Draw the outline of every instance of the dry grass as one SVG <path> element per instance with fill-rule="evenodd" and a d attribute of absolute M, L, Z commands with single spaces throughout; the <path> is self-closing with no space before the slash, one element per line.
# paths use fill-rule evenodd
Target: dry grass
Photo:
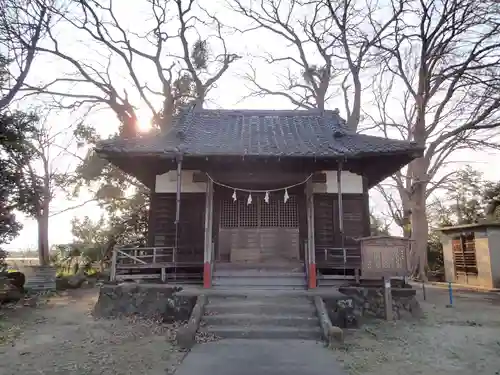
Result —
<path fill-rule="evenodd" d="M 132 319 L 118 320 L 95 320 L 90 313 L 97 297 L 97 290 L 90 290 L 79 290 L 50 298 L 46 304 L 39 304 L 36 308 L 25 307 L 8 312 L 0 334 L 0 355 L 2 359 L 0 363 L 0 375 L 10 375 L 14 374 L 33 375 L 47 374 L 54 375 L 60 374 L 89 375 L 105 374 L 113 375 L 140 374 L 163 375 L 177 364 L 183 355 L 171 342 L 174 335 L 172 327 L 152 321 Z"/>
<path fill-rule="evenodd" d="M 456 296 L 454 308 L 446 308 L 447 300 L 447 292 L 436 288 L 428 290 L 428 300 L 424 301 L 419 297 L 425 316 L 422 320 L 410 322 L 406 321 L 390 322 L 377 321 L 367 322 L 362 329 L 350 332 L 347 336 L 344 346 L 335 350 L 335 354 L 342 362 L 349 375 L 415 375 L 419 374 L 432 375 L 491 375 L 500 374 L 500 296 L 475 293 L 461 293 Z"/>

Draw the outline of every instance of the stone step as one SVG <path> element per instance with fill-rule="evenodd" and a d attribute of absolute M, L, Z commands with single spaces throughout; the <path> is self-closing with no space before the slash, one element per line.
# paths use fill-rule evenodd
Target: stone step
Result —
<path fill-rule="evenodd" d="M 281 262 L 275 263 L 265 262 L 267 263 L 216 263 L 213 269 L 217 272 L 220 270 L 257 270 L 280 271 L 288 272 L 303 271 L 304 269 L 304 264 L 300 262 L 286 263 Z"/>
<path fill-rule="evenodd" d="M 291 303 L 281 302 L 283 303 L 260 300 L 254 300 L 244 301 L 246 300 L 214 301 L 211 300 L 205 308 L 206 315 L 217 314 L 235 314 L 239 313 L 260 314 L 269 315 L 284 314 L 298 316 L 315 316 L 316 312 L 315 308 L 310 301 L 300 303 L 296 302 Z"/>
<path fill-rule="evenodd" d="M 264 292 L 261 294 L 257 291 L 246 293 L 220 295 L 209 295 L 209 303 L 228 303 L 251 304 L 271 304 L 291 306 L 291 305 L 300 306 L 308 305 L 313 306 L 313 300 L 308 296 L 297 294 L 286 294 L 278 292 L 272 292 L 268 293 Z"/>
<path fill-rule="evenodd" d="M 303 270 L 292 271 L 284 270 L 255 269 L 244 269 L 240 270 L 230 269 L 223 269 L 221 270 L 216 270 L 214 273 L 214 277 L 265 277 L 274 278 L 278 277 L 285 278 L 289 277 L 294 278 L 305 278 L 305 274 Z"/>
<path fill-rule="evenodd" d="M 346 280 L 330 279 L 318 278 L 317 281 L 318 286 L 321 287 L 339 287 L 344 286 L 347 284 L 348 284 Z"/>
<path fill-rule="evenodd" d="M 228 293 L 232 290 L 240 290 L 241 288 L 245 288 L 245 291 L 249 293 L 254 292 L 262 291 L 263 292 L 277 292 L 281 291 L 286 292 L 294 292 L 294 291 L 298 292 L 306 290 L 304 286 L 275 286 L 267 285 L 258 286 L 254 285 L 248 286 L 234 286 L 220 285 L 212 287 L 216 291 L 224 292 L 228 292 Z"/>
<path fill-rule="evenodd" d="M 262 325 L 278 327 L 300 327 L 304 328 L 309 327 L 317 327 L 319 323 L 317 317 L 306 314 L 300 314 L 296 315 L 292 313 L 285 315 L 270 315 L 243 313 L 235 313 L 233 314 L 225 314 L 205 315 L 202 320 L 207 326 L 238 326 L 242 327 L 249 326 Z"/>
<path fill-rule="evenodd" d="M 294 277 L 264 277 L 266 276 L 258 277 L 221 277 L 215 276 L 212 282 L 214 286 L 229 286 L 233 287 L 250 286 L 261 287 L 259 286 L 268 287 L 304 287 L 307 285 L 306 280 L 304 276 Z"/>
<path fill-rule="evenodd" d="M 244 327 L 236 326 L 209 326 L 203 327 L 203 330 L 216 336 L 222 338 L 235 338 L 258 339 L 296 339 L 317 340 L 321 340 L 321 331 L 319 326 L 315 327 L 309 327 L 305 328 L 276 326 L 257 325 Z"/>

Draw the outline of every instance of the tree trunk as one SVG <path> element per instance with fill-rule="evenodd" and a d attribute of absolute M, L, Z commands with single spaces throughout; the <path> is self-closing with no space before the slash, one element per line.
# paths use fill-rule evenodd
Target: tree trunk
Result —
<path fill-rule="evenodd" d="M 396 223 L 400 226 L 403 231 L 403 236 L 406 238 L 411 238 L 412 231 L 411 228 L 411 216 L 412 208 L 411 195 L 411 191 L 409 191 L 408 186 L 404 187 L 400 186 L 398 189 L 399 196 L 401 201 L 402 209 L 401 216 L 396 218 Z"/>
<path fill-rule="evenodd" d="M 412 203 L 412 224 L 411 222 L 413 244 L 412 245 L 414 258 L 411 260 L 413 261 L 412 265 L 415 276 L 419 276 L 422 280 L 426 281 L 427 255 L 428 231 L 428 222 L 426 214 L 426 198 L 427 176 L 426 160 L 423 157 L 414 161 L 415 165 L 414 173 L 413 192 L 411 197 Z"/>
<path fill-rule="evenodd" d="M 38 233 L 38 239 L 39 261 L 40 265 L 44 266 L 48 265 L 50 261 L 49 256 L 49 246 L 48 235 L 49 221 L 48 214 L 43 213 L 37 217 Z"/>
<path fill-rule="evenodd" d="M 50 261 L 49 254 L 49 233 L 48 235 L 49 227 L 49 217 L 50 195 L 46 191 L 42 199 L 41 206 L 41 210 L 37 216 L 38 234 L 38 241 L 39 257 L 40 265 L 43 266 L 49 265 Z"/>
<path fill-rule="evenodd" d="M 354 97 L 353 102 L 351 113 L 348 119 L 348 128 L 352 131 L 356 131 L 358 127 L 361 117 L 361 92 L 362 88 L 360 79 L 359 75 L 359 71 L 353 72 L 354 93 Z"/>

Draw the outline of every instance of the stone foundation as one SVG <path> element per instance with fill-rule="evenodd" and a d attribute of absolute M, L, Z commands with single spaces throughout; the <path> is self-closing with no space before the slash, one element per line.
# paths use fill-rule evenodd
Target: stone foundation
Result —
<path fill-rule="evenodd" d="M 363 318 L 371 317 L 385 319 L 384 291 L 382 288 L 358 287 L 342 287 L 338 289 L 346 298 L 324 298 L 332 324 L 342 327 L 356 327 L 360 325 Z M 395 320 L 403 319 L 418 318 L 422 316 L 422 311 L 416 297 L 416 290 L 408 288 L 391 288 L 393 316 Z"/>
<path fill-rule="evenodd" d="M 104 285 L 101 287 L 98 300 L 94 308 L 94 315 L 101 317 L 114 317 L 134 315 L 149 319 L 157 319 L 169 323 L 176 321 L 187 321 L 196 302 L 196 296 L 178 295 L 182 288 L 176 286 L 143 284 L 133 283 L 122 283 L 117 285 Z"/>

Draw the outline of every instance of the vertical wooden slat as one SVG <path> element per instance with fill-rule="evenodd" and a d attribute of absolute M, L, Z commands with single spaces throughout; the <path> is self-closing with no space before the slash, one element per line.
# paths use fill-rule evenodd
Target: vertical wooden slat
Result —
<path fill-rule="evenodd" d="M 154 192 L 153 188 L 150 194 L 150 204 L 148 218 L 148 234 L 147 236 L 148 246 L 152 247 L 155 246 L 154 243 L 155 230 L 156 222 L 157 200 L 156 201 L 157 193 Z"/>
<path fill-rule="evenodd" d="M 307 258 L 306 254 L 307 234 L 308 230 L 307 223 L 307 218 L 306 205 L 305 194 L 298 194 L 297 201 L 298 206 L 299 224 L 299 230 L 300 246 L 299 250 L 300 254 L 300 259 L 307 264 L 306 258 Z"/>
<path fill-rule="evenodd" d="M 363 225 L 363 237 L 366 237 L 371 235 L 370 230 L 370 205 L 369 198 L 368 185 L 368 181 L 366 177 L 363 177 Z"/>
<path fill-rule="evenodd" d="M 342 187 L 342 162 L 339 162 L 337 172 L 337 185 L 338 195 L 337 199 L 338 207 L 338 215 L 337 219 L 339 224 L 340 245 L 344 253 L 344 265 L 345 263 L 345 243 L 344 220 L 343 198 Z"/>
<path fill-rule="evenodd" d="M 214 199 L 213 188 L 213 183 L 211 179 L 208 179 L 205 197 L 205 212 L 204 245 L 204 263 L 203 284 L 205 288 L 211 287 L 212 283 L 212 277 L 211 272 L 212 268 L 212 264 L 214 261 L 213 257 L 212 244 L 212 233 L 213 211 L 213 203 Z"/>
<path fill-rule="evenodd" d="M 214 186 L 213 193 L 213 199 L 212 230 L 212 237 L 214 244 L 214 261 L 221 261 L 220 246 L 219 236 L 220 226 L 221 204 L 222 198 L 222 194 L 221 189 Z"/>

